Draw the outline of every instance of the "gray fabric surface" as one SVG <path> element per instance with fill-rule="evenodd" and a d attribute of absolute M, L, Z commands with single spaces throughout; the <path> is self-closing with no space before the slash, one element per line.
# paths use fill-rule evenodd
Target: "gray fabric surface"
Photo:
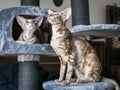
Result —
<path fill-rule="evenodd" d="M 43 83 L 43 88 L 46 90 L 112 90 L 114 87 L 114 85 L 108 82 L 104 82 L 92 83 L 82 83 L 76 84 L 78 83 L 72 83 L 66 86 L 63 86 L 59 83 L 57 83 L 53 81 L 48 81 Z"/>
<path fill-rule="evenodd" d="M 76 36 L 88 36 L 89 35 L 102 37 L 106 38 L 110 38 L 116 36 L 120 36 L 120 25 L 116 24 L 95 24 L 91 25 L 78 25 L 74 26 L 71 28 L 70 29 L 72 33 Z"/>
<path fill-rule="evenodd" d="M 97 31 L 101 30 L 105 30 L 103 31 L 108 30 L 120 30 L 120 25 L 116 24 L 95 24 L 91 25 L 77 25 L 72 27 L 71 30 L 73 32 L 85 31 L 92 30 L 99 30 Z"/>

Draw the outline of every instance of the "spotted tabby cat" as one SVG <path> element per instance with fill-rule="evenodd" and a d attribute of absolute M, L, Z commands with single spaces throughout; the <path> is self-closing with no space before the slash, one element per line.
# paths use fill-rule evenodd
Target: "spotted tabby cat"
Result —
<path fill-rule="evenodd" d="M 36 30 L 39 30 L 40 31 L 39 28 L 43 20 L 43 17 L 38 17 L 34 19 L 25 19 L 25 18 L 21 16 L 17 16 L 16 18 L 18 23 L 21 27 L 23 30 L 23 31 L 16 42 L 20 44 L 28 44 L 39 43 L 40 42 L 36 36 L 35 33 Z M 41 35 L 42 37 L 42 35 L 40 32 Z"/>
<path fill-rule="evenodd" d="M 54 81 L 61 82 L 62 82 L 63 85 L 69 84 L 72 80 L 71 77 L 72 79 L 73 70 L 75 70 L 77 77 L 76 81 L 77 83 L 82 82 L 93 82 L 106 81 L 114 83 L 116 87 L 116 90 L 119 90 L 119 87 L 117 83 L 113 80 L 105 78 L 104 79 L 101 75 L 102 66 L 99 60 L 93 47 L 86 41 L 82 39 L 76 37 L 72 35 L 70 31 L 66 28 L 65 24 L 69 17 L 70 17 L 71 13 L 71 8 L 68 8 L 63 11 L 59 12 L 53 12 L 52 10 L 48 10 L 48 20 L 50 24 L 51 22 L 52 28 L 52 34 L 51 45 L 54 50 L 58 56 L 60 61 L 60 74 L 59 79 L 58 79 Z M 64 75 L 66 70 L 66 66 L 67 68 L 66 77 L 64 81 Z"/>

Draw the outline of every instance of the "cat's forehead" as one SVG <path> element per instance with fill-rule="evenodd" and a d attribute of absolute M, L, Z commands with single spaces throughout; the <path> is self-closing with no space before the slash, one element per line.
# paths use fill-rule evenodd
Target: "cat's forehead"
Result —
<path fill-rule="evenodd" d="M 49 12 L 51 13 L 47 13 L 50 15 L 59 15 L 59 12 Z"/>
<path fill-rule="evenodd" d="M 58 13 L 51 13 L 53 14 L 49 14 L 49 16 L 57 17 L 61 17 L 62 16 Z"/>
<path fill-rule="evenodd" d="M 34 22 L 36 20 L 32 19 L 28 19 L 25 21 L 30 22 Z"/>

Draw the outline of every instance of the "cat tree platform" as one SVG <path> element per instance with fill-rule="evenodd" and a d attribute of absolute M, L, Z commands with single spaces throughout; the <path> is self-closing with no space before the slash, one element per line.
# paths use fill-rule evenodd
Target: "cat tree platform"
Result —
<path fill-rule="evenodd" d="M 111 38 L 115 36 L 120 36 L 120 25 L 116 24 L 94 24 L 92 25 L 78 25 L 74 26 L 71 28 L 70 29 L 72 33 L 76 36 L 89 36 L 87 35 L 91 36 L 94 36 L 106 38 Z"/>
<path fill-rule="evenodd" d="M 113 90 L 114 89 L 114 85 L 108 82 L 104 82 L 92 83 L 82 83 L 76 84 L 78 83 L 72 83 L 68 85 L 64 86 L 61 85 L 61 83 L 57 83 L 53 81 L 48 81 L 43 83 L 43 88 L 46 90 Z"/>

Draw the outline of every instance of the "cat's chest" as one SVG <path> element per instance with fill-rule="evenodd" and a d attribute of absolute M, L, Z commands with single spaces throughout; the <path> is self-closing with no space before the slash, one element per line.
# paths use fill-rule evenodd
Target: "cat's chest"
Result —
<path fill-rule="evenodd" d="M 65 40 L 64 42 L 63 38 L 52 38 L 51 41 L 51 46 L 54 47 L 65 47 Z"/>
<path fill-rule="evenodd" d="M 64 41 L 66 34 L 66 32 L 61 32 L 63 31 L 59 32 L 53 32 L 53 34 L 51 40 L 51 44 L 55 44 L 56 45 L 57 44 L 58 45 L 66 42 L 64 42 Z"/>
<path fill-rule="evenodd" d="M 66 36 L 66 32 L 64 31 L 58 31 L 60 32 L 54 31 L 52 35 L 52 39 L 57 40 L 64 38 Z"/>
<path fill-rule="evenodd" d="M 38 42 L 37 37 L 34 35 L 30 37 L 31 36 L 26 36 L 25 32 L 24 34 L 23 32 L 19 38 L 19 40 L 24 41 L 27 43 L 33 43 Z"/>

